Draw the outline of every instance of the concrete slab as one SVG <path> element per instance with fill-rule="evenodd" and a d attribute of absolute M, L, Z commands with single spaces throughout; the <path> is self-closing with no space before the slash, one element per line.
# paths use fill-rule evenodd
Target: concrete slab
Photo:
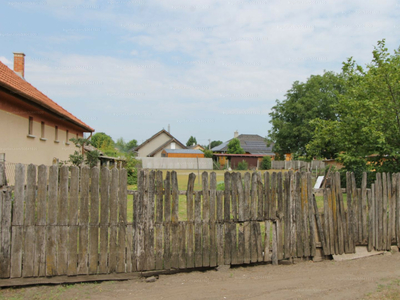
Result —
<path fill-rule="evenodd" d="M 370 252 L 369 253 L 366 246 L 357 246 L 356 249 L 356 253 L 352 254 L 334 255 L 333 256 L 333 260 L 336 261 L 344 261 L 358 259 L 372 256 L 377 255 L 381 255 L 385 253 L 387 251 L 377 251 L 373 250 Z"/>

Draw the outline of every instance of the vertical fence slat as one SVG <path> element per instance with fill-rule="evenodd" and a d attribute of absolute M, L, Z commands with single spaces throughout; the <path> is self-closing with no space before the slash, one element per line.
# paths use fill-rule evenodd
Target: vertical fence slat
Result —
<path fill-rule="evenodd" d="M 398 172 L 397 177 L 397 181 L 396 200 L 396 235 L 397 245 L 400 249 L 400 175 Z"/>
<path fill-rule="evenodd" d="M 22 277 L 30 277 L 34 276 L 34 259 L 36 255 L 35 250 L 35 226 L 36 200 L 36 166 L 32 164 L 28 165 L 27 175 L 26 194 L 24 232 L 24 249 L 23 268 Z"/>
<path fill-rule="evenodd" d="M 170 269 L 171 263 L 171 252 L 170 235 L 171 213 L 171 181 L 170 172 L 167 172 L 166 177 L 164 181 L 164 188 L 165 192 L 164 201 L 164 269 Z"/>
<path fill-rule="evenodd" d="M 126 238 L 127 214 L 127 172 L 124 168 L 119 171 L 119 217 L 118 221 L 119 225 L 118 242 L 118 251 L 117 268 L 117 272 L 122 273 L 126 271 L 125 267 L 126 263 L 125 260 Z"/>
<path fill-rule="evenodd" d="M 391 221 L 389 225 L 391 234 L 389 238 L 390 240 L 390 245 L 392 245 L 392 243 L 395 239 L 396 234 L 395 236 L 396 229 L 395 225 L 396 221 L 396 201 L 397 183 L 397 174 L 393 172 L 392 177 L 391 189 L 390 208 L 389 206 L 390 212 L 390 219 Z"/>
<path fill-rule="evenodd" d="M 54 165 L 50 167 L 49 176 L 49 188 L 48 211 L 47 233 L 46 254 L 46 276 L 52 276 L 57 275 L 56 270 L 57 265 L 56 254 L 56 236 L 58 232 L 56 227 L 57 221 L 58 190 L 58 165 Z"/>
<path fill-rule="evenodd" d="M 235 172 L 234 171 L 231 175 L 231 189 L 230 187 L 231 193 L 231 206 L 232 216 L 234 221 L 237 222 L 238 218 L 238 203 L 237 184 L 237 177 L 239 173 Z"/>
<path fill-rule="evenodd" d="M 109 255 L 109 273 L 113 273 L 116 272 L 117 266 L 117 242 L 118 226 L 117 222 L 118 216 L 118 192 L 119 174 L 118 169 L 114 168 L 111 171 L 110 199 L 110 237 L 109 248 L 110 246 Z"/>
<path fill-rule="evenodd" d="M 296 221 L 296 239 L 297 257 L 302 257 L 304 253 L 303 240 L 303 233 L 304 233 L 303 229 L 304 223 L 303 225 L 302 203 L 302 195 L 301 190 L 302 192 L 301 174 L 298 170 L 295 174 L 296 178 L 296 199 L 295 203 L 296 207 L 295 217 Z"/>
<path fill-rule="evenodd" d="M 303 254 L 306 258 L 310 256 L 310 238 L 309 234 L 310 232 L 309 227 L 310 229 L 309 223 L 308 216 L 309 218 L 308 205 L 308 185 L 307 174 L 306 172 L 302 172 L 301 176 L 302 184 L 302 193 L 301 206 L 303 225 L 302 223 L 303 231 L 302 237 L 303 245 Z"/>
<path fill-rule="evenodd" d="M 57 275 L 66 275 L 68 267 L 68 252 L 67 248 L 68 242 L 68 190 L 69 170 L 69 166 L 63 166 L 60 170 L 59 195 L 58 215 L 57 220 L 57 225 L 59 225 L 58 233 L 57 248 Z"/>
<path fill-rule="evenodd" d="M 261 173 L 257 172 L 257 197 L 258 201 L 257 208 L 257 220 L 259 221 L 263 221 L 264 219 L 264 188 L 262 180 Z"/>
<path fill-rule="evenodd" d="M 210 206 L 209 192 L 208 187 L 208 173 L 203 171 L 202 176 L 202 192 L 203 208 L 202 221 L 203 219 L 202 228 L 202 246 L 203 256 L 202 258 L 203 262 L 203 266 L 208 267 L 210 264 L 210 239 L 209 232 L 210 214 L 209 210 Z M 232 187 L 234 186 L 232 183 Z"/>
<path fill-rule="evenodd" d="M 38 180 L 37 203 L 37 219 L 36 223 L 38 226 L 36 229 L 36 252 L 34 266 L 34 274 L 41 277 L 46 275 L 46 227 L 47 199 L 47 182 L 48 176 L 47 167 L 44 165 L 40 165 L 38 169 Z"/>
<path fill-rule="evenodd" d="M 340 173 L 336 171 L 335 176 L 335 185 L 336 193 L 337 211 L 338 233 L 338 254 L 341 255 L 344 253 L 345 233 L 345 228 L 346 222 L 344 221 L 345 219 L 344 209 L 343 196 L 341 189 L 340 177 Z"/>
<path fill-rule="evenodd" d="M 100 171 L 98 167 L 93 167 L 91 170 L 90 203 L 90 211 L 89 234 L 89 274 L 97 274 L 98 270 L 99 257 L 98 253 L 99 245 L 99 202 L 100 202 L 99 195 L 99 189 Z"/>
<path fill-rule="evenodd" d="M 271 222 L 270 220 L 266 220 L 265 223 L 264 243 L 264 248 L 263 246 L 264 252 L 264 256 L 263 258 L 264 262 L 268 262 L 271 261 L 270 244 L 270 235 L 271 225 L 270 227 Z"/>
<path fill-rule="evenodd" d="M 376 190 L 376 197 L 378 221 L 377 242 L 377 250 L 382 250 L 383 248 L 382 242 L 383 226 L 383 217 L 382 213 L 383 209 L 382 180 L 382 175 L 381 173 L 377 173 L 377 180 L 375 188 Z"/>
<path fill-rule="evenodd" d="M 326 187 L 323 191 L 324 207 L 324 234 L 326 242 L 326 250 L 324 247 L 324 255 L 329 255 L 331 254 L 331 250 L 330 231 L 329 212 L 328 189 L 327 191 Z"/>
<path fill-rule="evenodd" d="M 179 228 L 178 232 L 179 238 L 179 269 L 184 269 L 187 267 L 186 260 L 187 256 L 186 255 L 186 222 L 179 222 L 178 224 Z"/>
<path fill-rule="evenodd" d="M 1 230 L 0 235 L 0 278 L 10 278 L 11 254 L 11 202 L 12 204 L 11 195 L 11 189 L 6 189 L 0 192 L 0 226 Z"/>
<path fill-rule="evenodd" d="M 276 172 L 273 172 L 271 178 L 271 184 L 270 197 L 270 201 L 269 205 L 270 209 L 269 216 L 271 219 L 275 219 L 276 217 L 276 189 L 277 185 L 276 180 L 277 175 Z"/>
<path fill-rule="evenodd" d="M 244 225 L 243 223 L 239 223 L 238 226 L 238 246 L 237 259 L 237 263 L 239 264 L 243 264 L 244 262 L 244 250 L 245 246 L 244 231 Z"/>
<path fill-rule="evenodd" d="M 290 177 L 289 172 L 285 172 L 284 177 L 284 195 L 285 199 L 284 208 L 284 258 L 290 258 L 290 216 L 291 218 L 290 209 Z"/>
<path fill-rule="evenodd" d="M 99 269 L 99 273 L 103 274 L 108 272 L 108 233 L 109 211 L 109 197 L 110 175 L 110 170 L 106 167 L 101 168 L 101 186 L 100 191 L 101 195 L 100 212 L 100 246 Z"/>
<path fill-rule="evenodd" d="M 373 245 L 373 240 L 374 220 L 374 208 L 372 190 L 372 185 L 370 190 L 367 191 L 368 203 L 368 228 L 368 244 L 367 249 L 370 253 L 372 251 Z"/>
<path fill-rule="evenodd" d="M 278 205 L 277 218 L 277 223 L 278 245 L 278 260 L 284 259 L 283 258 L 283 249 L 284 235 L 283 237 L 284 208 L 285 204 L 284 204 L 283 183 L 283 179 L 282 172 L 278 172 L 280 173 L 277 173 L 277 199 Z"/>
<path fill-rule="evenodd" d="M 193 200 L 194 194 L 194 185 L 196 177 L 195 173 L 190 173 L 189 176 L 187 187 L 187 191 L 186 195 L 187 201 L 187 267 L 189 268 L 193 268 L 194 266 L 194 204 Z"/>
<path fill-rule="evenodd" d="M 148 186 L 147 209 L 147 213 L 146 220 L 147 228 L 146 230 L 147 234 L 146 238 L 147 242 L 146 241 L 147 247 L 146 246 L 147 259 L 147 269 L 152 271 L 155 267 L 155 263 L 154 242 L 154 216 L 155 210 L 154 212 L 155 200 L 155 171 L 150 171 L 149 174 Z M 174 180 L 174 174 L 173 176 L 173 190 L 177 190 L 177 185 L 176 174 Z M 179 198 L 176 194 L 175 198 Z M 174 192 L 172 196 L 174 197 Z M 175 179 L 175 185 L 174 183 Z"/>
<path fill-rule="evenodd" d="M 217 264 L 219 265 L 223 265 L 224 263 L 224 239 L 223 230 L 224 226 L 223 221 L 223 191 L 217 191 Z"/>
<path fill-rule="evenodd" d="M 291 258 L 295 257 L 296 253 L 296 218 L 295 220 L 296 214 L 295 215 L 296 209 L 296 185 L 295 181 L 296 181 L 294 174 L 292 170 L 289 171 L 290 185 L 290 199 L 289 197 L 290 204 L 290 208 L 289 212 L 291 217 L 290 218 L 290 256 Z"/>
<path fill-rule="evenodd" d="M 320 215 L 318 209 L 318 207 L 314 193 L 312 196 L 313 205 L 313 209 L 315 217 L 317 229 L 319 237 L 319 239 L 322 245 L 323 253 L 325 255 L 327 255 L 328 249 L 327 245 L 326 244 L 326 239 L 323 226 L 322 225 Z"/>
<path fill-rule="evenodd" d="M 389 251 L 391 250 L 391 208 L 392 188 L 392 184 L 391 178 L 389 173 L 387 173 L 387 197 L 386 216 L 387 220 L 386 225 L 386 233 L 385 238 L 386 250 Z"/>
<path fill-rule="evenodd" d="M 161 270 L 163 267 L 163 210 L 163 182 L 162 171 L 157 171 L 156 176 L 156 226 L 155 230 L 156 238 L 156 269 Z"/>
<path fill-rule="evenodd" d="M 263 207 L 264 213 L 264 217 L 265 219 L 269 219 L 270 217 L 270 175 L 268 171 L 264 173 L 264 188 L 263 192 L 264 196 L 263 195 L 264 201 Z"/>
<path fill-rule="evenodd" d="M 273 266 L 274 265 L 278 265 L 278 252 L 277 254 L 278 248 L 278 242 L 277 225 L 275 221 L 272 224 L 272 255 L 271 257 Z"/>
<path fill-rule="evenodd" d="M 230 236 L 231 246 L 231 264 L 234 265 L 238 263 L 237 256 L 238 256 L 237 245 L 237 237 L 236 222 L 233 222 L 226 225 L 229 225 Z"/>
<path fill-rule="evenodd" d="M 213 267 L 217 265 L 217 259 L 216 238 L 216 213 L 215 215 L 216 209 L 216 191 L 217 185 L 216 174 L 217 173 L 213 172 L 210 175 L 210 267 Z M 237 180 L 241 181 L 240 176 L 240 172 Z M 240 189 L 238 192 L 240 198 Z M 243 192 L 242 194 L 241 192 L 242 196 L 243 198 Z"/>
<path fill-rule="evenodd" d="M 251 222 L 249 221 L 243 223 L 244 239 L 244 264 L 249 264 L 251 261 Z"/>
<path fill-rule="evenodd" d="M 201 212 L 201 194 L 200 190 L 195 192 L 194 213 L 194 219 L 195 241 L 195 267 L 201 267 L 202 265 L 202 244 L 201 246 L 202 238 L 202 233 Z"/>
<path fill-rule="evenodd" d="M 11 253 L 11 278 L 18 277 L 22 277 L 22 262 L 23 240 L 23 229 L 24 197 L 25 173 L 25 167 L 21 164 L 17 164 L 15 168 L 15 185 L 14 194 L 13 213 L 12 226 Z"/>
<path fill-rule="evenodd" d="M 361 187 L 361 213 L 362 225 L 362 229 L 361 242 L 366 243 L 368 238 L 368 234 L 367 213 L 367 173 L 363 172 Z"/>
<path fill-rule="evenodd" d="M 230 196 L 231 184 L 231 175 L 229 172 L 225 172 L 224 177 L 225 190 L 224 193 L 224 219 L 225 221 L 229 221 L 230 219 L 230 202 L 231 194 Z"/>
<path fill-rule="evenodd" d="M 78 267 L 78 274 L 88 274 L 88 235 L 89 213 L 89 193 L 90 175 L 90 171 L 89 167 L 85 166 L 81 169 L 81 179 L 80 188 L 81 194 L 80 194 L 79 217 L 79 244 Z"/>
<path fill-rule="evenodd" d="M 388 193 L 387 184 L 388 178 L 386 173 L 382 173 L 382 237 L 381 235 L 382 250 L 386 250 L 387 249 L 386 245 L 387 239 L 387 213 Z"/>
<path fill-rule="evenodd" d="M 172 192 L 172 214 L 171 219 L 172 223 L 171 227 L 172 233 L 172 250 L 171 263 L 171 267 L 177 269 L 179 268 L 179 226 L 178 221 L 179 201 L 178 190 L 177 173 L 174 171 L 171 172 Z"/>
<path fill-rule="evenodd" d="M 79 168 L 74 165 L 71 169 L 70 194 L 69 207 L 68 216 L 69 230 L 68 253 L 68 258 L 67 275 L 77 275 L 77 263 L 78 231 L 78 216 L 79 212 L 78 208 L 79 196 Z M 96 268 L 97 266 L 97 260 L 96 262 Z M 96 250 L 97 253 L 97 247 Z"/>

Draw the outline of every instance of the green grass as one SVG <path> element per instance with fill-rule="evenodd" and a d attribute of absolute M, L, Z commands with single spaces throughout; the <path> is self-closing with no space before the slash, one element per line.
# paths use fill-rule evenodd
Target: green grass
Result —
<path fill-rule="evenodd" d="M 389 282 L 384 284 L 380 283 L 377 286 L 376 290 L 365 295 L 366 296 L 362 299 L 385 299 L 396 300 L 400 300 L 400 279 L 394 279 Z"/>

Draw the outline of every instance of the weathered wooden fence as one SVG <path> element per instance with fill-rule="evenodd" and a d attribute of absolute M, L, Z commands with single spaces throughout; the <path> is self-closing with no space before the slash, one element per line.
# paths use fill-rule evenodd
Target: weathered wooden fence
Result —
<path fill-rule="evenodd" d="M 195 190 L 195 175 L 190 173 L 185 196 L 178 189 L 177 173 L 156 171 L 141 170 L 138 179 L 138 190 L 127 196 L 127 173 L 124 169 L 61 167 L 53 166 L 48 169 L 44 166 L 29 165 L 26 177 L 23 165 L 16 165 L 16 182 L 13 192 L 6 186 L 0 194 L 1 237 L 0 260 L 0 278 L 16 278 L 43 277 L 131 273 L 154 270 L 186 269 L 267 262 L 275 264 L 284 259 L 301 258 L 311 258 L 315 256 L 317 247 L 321 246 L 325 255 L 354 252 L 356 244 L 368 244 L 369 249 L 389 249 L 390 245 L 399 241 L 399 184 L 400 176 L 378 175 L 376 184 L 370 189 L 366 189 L 366 178 L 361 189 L 356 189 L 351 173 L 347 185 L 347 210 L 345 204 L 337 173 L 329 180 L 323 193 L 324 199 L 323 215 L 319 214 L 317 203 L 312 191 L 311 174 L 303 172 L 267 173 L 224 173 L 225 191 L 217 190 L 216 174 L 203 172 L 202 177 L 202 190 Z"/>

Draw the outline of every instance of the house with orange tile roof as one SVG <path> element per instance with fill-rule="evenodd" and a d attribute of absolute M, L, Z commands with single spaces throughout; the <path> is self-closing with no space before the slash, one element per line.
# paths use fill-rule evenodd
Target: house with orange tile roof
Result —
<path fill-rule="evenodd" d="M 25 54 L 21 53 L 14 53 L 14 70 L 12 70 L 0 62 L 0 158 L 5 157 L 6 162 L 27 164 L 32 163 L 38 165 L 42 164 L 49 165 L 58 160 L 68 160 L 70 155 L 77 149 L 74 144 L 69 140 L 72 138 L 83 138 L 84 133 L 93 133 L 94 129 L 76 117 L 38 90 L 25 80 Z"/>

